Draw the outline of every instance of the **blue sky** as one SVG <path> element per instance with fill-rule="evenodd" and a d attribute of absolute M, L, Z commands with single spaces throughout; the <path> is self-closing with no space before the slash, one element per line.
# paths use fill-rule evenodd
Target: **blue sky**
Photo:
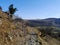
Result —
<path fill-rule="evenodd" d="M 15 7 L 19 10 L 14 14 L 17 15 L 19 17 L 26 19 L 38 19 L 51 18 L 60 18 L 60 0 L 1 0 L 0 3 L 0 7 L 1 5 L 4 11 L 8 10 L 8 7 L 10 4 L 14 4 L 14 8 Z"/>

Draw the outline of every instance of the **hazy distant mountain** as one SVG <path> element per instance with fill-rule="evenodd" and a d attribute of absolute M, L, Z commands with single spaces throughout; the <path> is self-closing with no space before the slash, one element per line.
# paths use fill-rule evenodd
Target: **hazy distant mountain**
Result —
<path fill-rule="evenodd" d="M 60 18 L 48 18 L 46 19 L 35 20 L 28 20 L 29 23 L 27 23 L 31 26 L 53 26 L 60 27 Z"/>

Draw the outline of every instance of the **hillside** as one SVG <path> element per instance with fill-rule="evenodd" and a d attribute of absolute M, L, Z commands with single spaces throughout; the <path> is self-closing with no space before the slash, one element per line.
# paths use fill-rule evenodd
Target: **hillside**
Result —
<path fill-rule="evenodd" d="M 24 21 L 23 19 L 20 18 L 17 18 L 17 19 L 13 19 L 9 17 L 9 15 L 1 10 L 0 10 L 0 45 L 50 45 L 50 43 L 51 43 L 51 45 L 59 45 L 60 44 L 60 41 L 56 40 L 55 38 L 53 38 L 50 36 L 41 37 L 41 35 L 42 33 L 37 28 L 31 27 L 27 25 L 26 21 Z M 46 40 L 48 40 L 46 41 Z M 51 42 L 51 41 L 53 41 Z M 51 37 L 51 38 L 50 37 Z M 50 39 L 50 40 L 49 39 Z M 52 43 L 53 42 L 53 43 Z M 55 44 L 54 44 L 55 43 Z"/>
<path fill-rule="evenodd" d="M 35 20 L 28 20 L 28 21 L 31 27 L 32 25 L 32 27 L 39 26 L 49 26 L 60 27 L 60 18 L 48 18 L 46 19 Z"/>
<path fill-rule="evenodd" d="M 38 33 L 37 29 L 31 28 L 33 27 L 26 26 L 25 21 L 24 20 L 19 18 L 15 19 L 13 19 L 10 17 L 8 17 L 10 16 L 6 14 L 8 13 L 6 13 L 1 10 L 0 11 L 0 45 L 37 45 L 35 44 L 40 45 L 40 43 L 42 42 L 38 41 Z M 37 39 L 37 43 L 36 41 Z M 39 33 L 40 33 L 40 32 L 39 31 Z"/>

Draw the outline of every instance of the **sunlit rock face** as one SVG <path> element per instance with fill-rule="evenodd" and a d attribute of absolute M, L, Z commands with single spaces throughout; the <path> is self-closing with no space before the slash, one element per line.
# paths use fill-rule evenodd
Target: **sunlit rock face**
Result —
<path fill-rule="evenodd" d="M 40 45 L 38 39 L 37 35 L 30 35 L 30 36 L 26 42 L 27 45 Z"/>

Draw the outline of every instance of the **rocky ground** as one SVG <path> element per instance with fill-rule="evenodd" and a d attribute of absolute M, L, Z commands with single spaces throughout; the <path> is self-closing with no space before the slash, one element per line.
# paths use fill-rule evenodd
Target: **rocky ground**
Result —
<path fill-rule="evenodd" d="M 8 17 L 10 16 L 5 13 L 1 11 L 0 12 L 0 45 L 60 45 L 60 42 L 57 40 L 49 36 L 44 37 L 40 37 L 41 33 L 42 32 L 40 32 L 36 29 L 32 27 L 27 26 L 25 22 L 23 20 L 13 19 Z"/>

